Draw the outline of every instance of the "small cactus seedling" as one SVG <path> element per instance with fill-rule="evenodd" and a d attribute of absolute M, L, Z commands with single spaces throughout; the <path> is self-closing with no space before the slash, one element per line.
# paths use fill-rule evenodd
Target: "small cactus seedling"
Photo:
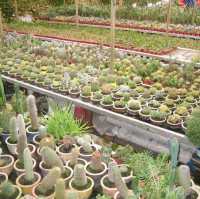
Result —
<path fill-rule="evenodd" d="M 28 149 L 30 148 L 26 148 L 24 151 L 24 163 L 25 175 L 25 179 L 28 184 L 31 183 L 33 183 L 34 179 L 33 163 L 33 162 L 30 150 Z"/>
<path fill-rule="evenodd" d="M 124 199 L 128 199 L 132 197 L 135 197 L 133 192 L 132 192 L 129 190 L 128 189 L 125 183 L 122 178 L 120 170 L 118 166 L 114 166 L 112 167 L 113 173 L 114 181 L 117 188 L 121 197 Z"/>
<path fill-rule="evenodd" d="M 37 188 L 40 193 L 45 196 L 49 191 L 53 190 L 55 185 L 57 181 L 60 177 L 61 175 L 61 171 L 59 167 L 53 167 L 55 168 L 51 169 L 47 175 L 47 176 L 44 177 L 42 181 L 39 185 L 38 188 Z"/>
<path fill-rule="evenodd" d="M 70 166 L 74 167 L 78 162 L 79 153 L 79 149 L 80 148 L 76 147 L 74 148 L 73 148 L 71 153 L 72 153 L 70 161 Z"/>
<path fill-rule="evenodd" d="M 185 190 L 185 191 L 189 190 L 189 189 L 191 186 L 191 179 L 190 170 L 188 166 L 186 165 L 182 165 L 178 167 L 177 172 L 177 176 L 178 184 L 182 186 Z"/>
<path fill-rule="evenodd" d="M 87 184 L 88 183 L 87 178 L 85 171 L 84 166 L 80 164 L 77 164 L 74 169 L 74 175 L 73 182 L 76 187 L 79 188 L 85 187 Z"/>
<path fill-rule="evenodd" d="M 16 190 L 12 183 L 10 182 L 6 182 L 2 184 L 0 188 L 0 198 L 4 199 L 5 197 L 5 199 L 10 198 L 14 198 L 16 191 Z"/>
<path fill-rule="evenodd" d="M 27 105 L 28 111 L 30 115 L 31 123 L 31 130 L 33 131 L 37 131 L 39 127 L 38 117 L 38 113 L 36 105 L 35 98 L 33 95 L 29 95 L 27 98 Z"/>
<path fill-rule="evenodd" d="M 101 159 L 101 153 L 99 151 L 95 151 L 92 156 L 90 164 L 89 168 L 90 167 L 92 171 L 99 172 L 100 172 L 104 169 Z"/>
<path fill-rule="evenodd" d="M 61 178 L 57 180 L 55 188 L 55 199 L 66 199 L 65 187 L 65 183 L 63 179 L 61 179 Z"/>
<path fill-rule="evenodd" d="M 17 122 L 17 121 L 16 117 L 12 117 L 10 120 L 9 124 L 10 130 L 9 130 L 11 135 L 10 139 L 11 143 L 16 143 L 18 138 Z"/>
<path fill-rule="evenodd" d="M 43 147 L 41 150 L 41 152 L 42 158 L 44 162 L 48 168 L 58 167 L 60 168 L 62 173 L 66 170 L 65 169 L 62 161 L 59 157 L 54 150 L 48 147 Z"/>

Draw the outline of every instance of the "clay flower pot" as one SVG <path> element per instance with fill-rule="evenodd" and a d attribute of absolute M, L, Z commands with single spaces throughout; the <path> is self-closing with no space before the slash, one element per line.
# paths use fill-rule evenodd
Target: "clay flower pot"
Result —
<path fill-rule="evenodd" d="M 2 158 L 6 160 L 6 164 L 0 167 L 0 171 L 1 173 L 5 173 L 9 176 L 13 169 L 14 163 L 14 157 L 10 155 L 0 155 L 0 159 L 2 159 Z"/>
<path fill-rule="evenodd" d="M 77 164 L 80 164 L 84 166 L 88 163 L 87 162 L 85 159 L 79 158 L 77 160 Z M 70 160 L 66 162 L 66 166 L 70 167 L 70 168 L 74 169 L 75 168 L 70 165 Z"/>
<path fill-rule="evenodd" d="M 0 172 L 0 184 L 4 183 L 4 182 L 8 181 L 8 175 L 5 173 Z"/>
<path fill-rule="evenodd" d="M 91 158 L 94 151 L 98 150 L 97 149 L 95 145 L 92 145 L 93 151 L 92 153 L 84 153 L 82 145 L 80 148 L 80 156 L 81 158 L 87 160 L 85 161 L 90 161 Z"/>
<path fill-rule="evenodd" d="M 14 163 L 14 170 L 17 176 L 21 176 L 20 175 L 25 173 L 25 169 L 21 168 L 20 169 L 18 165 L 19 161 L 20 160 L 16 160 Z M 33 158 L 32 157 L 33 163 L 33 167 L 35 170 L 36 166 L 36 160 Z"/>
<path fill-rule="evenodd" d="M 95 188 L 99 187 L 101 179 L 106 173 L 107 171 L 107 165 L 103 162 L 102 161 L 103 168 L 104 169 L 100 172 L 95 173 L 90 171 L 89 168 L 89 167 L 91 163 L 89 162 L 85 165 L 85 169 L 87 176 L 91 177 L 94 181 L 95 183 Z"/>
<path fill-rule="evenodd" d="M 39 184 L 35 186 L 34 186 L 32 190 L 32 195 L 36 198 L 42 197 L 44 199 L 54 199 L 55 192 L 51 193 L 47 196 L 42 196 L 42 195 L 38 193 L 37 189 L 40 184 Z"/>
<path fill-rule="evenodd" d="M 87 177 L 88 179 L 91 183 L 90 187 L 84 190 L 80 190 L 76 189 L 73 185 L 73 179 L 70 180 L 69 184 L 69 188 L 72 190 L 74 190 L 78 193 L 79 199 L 89 199 L 92 193 L 94 185 L 94 182 L 92 178 L 88 177 Z"/>
<path fill-rule="evenodd" d="M 29 127 L 28 125 L 26 129 L 27 135 L 27 139 L 28 137 L 29 142 L 33 142 L 33 138 L 34 136 L 39 134 L 39 132 L 37 131 L 31 131 L 31 125 L 29 125 Z"/>
<path fill-rule="evenodd" d="M 121 194 L 117 191 L 114 197 L 114 199 L 121 199 L 120 195 Z M 133 190 L 129 190 L 130 194 L 132 191 Z"/>
<path fill-rule="evenodd" d="M 23 179 L 25 175 L 25 173 L 24 173 L 17 177 L 16 181 L 16 185 L 21 188 L 24 195 L 28 194 L 32 194 L 32 191 L 34 187 L 38 185 L 41 179 L 41 178 L 40 174 L 39 174 L 35 172 L 34 173 L 34 174 L 36 178 L 36 179 L 32 184 L 28 185 L 23 184 Z"/>
<path fill-rule="evenodd" d="M 65 161 L 66 161 L 70 160 L 72 155 L 71 150 L 68 152 L 63 152 L 62 149 L 64 145 L 63 143 L 62 145 L 58 146 L 56 150 L 59 156 Z M 72 149 L 78 146 L 74 145 L 73 145 Z"/>
<path fill-rule="evenodd" d="M 12 155 L 16 155 L 16 153 L 17 143 L 11 144 L 13 143 L 10 143 L 9 139 L 10 141 L 10 136 L 6 138 L 5 142 L 9 151 Z"/>

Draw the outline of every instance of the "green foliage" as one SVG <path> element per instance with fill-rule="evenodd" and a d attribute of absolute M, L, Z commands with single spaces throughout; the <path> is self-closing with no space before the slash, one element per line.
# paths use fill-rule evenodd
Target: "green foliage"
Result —
<path fill-rule="evenodd" d="M 6 106 L 6 97 L 4 89 L 4 85 L 1 77 L 0 75 L 0 110 L 4 107 Z"/>
<path fill-rule="evenodd" d="M 0 198 L 4 198 L 9 199 L 15 196 L 16 190 L 12 183 L 8 181 L 9 182 L 6 182 L 2 184 L 1 183 L 0 190 Z"/>
<path fill-rule="evenodd" d="M 192 113 L 191 118 L 190 116 L 186 122 L 187 126 L 187 135 L 191 142 L 197 146 L 200 146 L 200 135 L 199 131 L 200 127 L 200 109 L 198 108 L 196 109 L 194 109 Z"/>
<path fill-rule="evenodd" d="M 15 116 L 14 115 L 14 113 L 7 111 L 4 111 L 0 112 L 0 125 L 1 133 L 3 131 L 7 131 L 8 133 L 9 129 L 9 125 L 11 117 Z"/>
<path fill-rule="evenodd" d="M 3 12 L 3 16 L 6 20 L 10 21 L 11 17 L 12 18 L 14 11 L 12 4 L 12 0 L 1 0 L 0 3 L 0 8 L 2 11 Z"/>
<path fill-rule="evenodd" d="M 74 119 L 74 115 L 72 111 L 70 106 L 62 108 L 57 106 L 54 111 L 53 115 L 51 116 L 50 117 L 47 122 L 47 130 L 49 134 L 53 135 L 56 139 L 60 140 L 61 139 L 66 135 L 74 136 L 78 136 L 83 134 L 87 132 L 89 129 L 90 128 L 86 125 L 88 124 L 84 124 L 80 121 L 76 119 Z"/>

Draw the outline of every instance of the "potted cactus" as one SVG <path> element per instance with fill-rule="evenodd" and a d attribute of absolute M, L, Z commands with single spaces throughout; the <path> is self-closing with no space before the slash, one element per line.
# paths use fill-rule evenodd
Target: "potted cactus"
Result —
<path fill-rule="evenodd" d="M 149 107 L 153 110 L 158 110 L 158 109 L 160 106 L 161 105 L 159 101 L 155 100 L 151 100 L 148 104 Z"/>
<path fill-rule="evenodd" d="M 89 199 L 92 193 L 94 185 L 94 182 L 92 178 L 86 176 L 85 170 L 83 165 L 77 164 L 74 169 L 74 175 L 72 179 L 71 179 L 69 183 L 69 188 L 72 190 L 76 190 L 74 191 L 78 192 L 79 199 Z"/>
<path fill-rule="evenodd" d="M 151 110 L 148 106 L 147 107 L 143 107 L 139 112 L 139 115 L 142 120 L 148 122 L 150 120 Z"/>
<path fill-rule="evenodd" d="M 7 174 L 9 176 L 13 169 L 14 161 L 14 160 L 13 156 L 6 154 L 8 155 L 4 155 L 2 154 L 2 150 L 0 147 L 0 172 L 3 173 Z"/>
<path fill-rule="evenodd" d="M 96 91 L 98 92 L 95 92 L 92 94 L 91 99 L 92 103 L 97 105 L 98 104 L 99 104 L 103 96 L 101 92 L 100 91 Z"/>
<path fill-rule="evenodd" d="M 67 160 L 71 159 L 72 154 L 72 150 L 77 147 L 77 148 L 79 147 L 75 144 L 75 140 L 71 137 L 69 136 L 65 136 L 62 141 L 63 145 L 62 143 L 61 145 L 57 147 L 57 151 L 59 155 L 64 161 L 69 161 Z"/>
<path fill-rule="evenodd" d="M 165 97 L 166 99 L 165 94 L 163 91 L 158 91 L 155 93 L 154 100 L 161 102 L 160 103 L 165 101 Z"/>
<path fill-rule="evenodd" d="M 17 121 L 16 117 L 12 117 L 10 120 L 9 127 L 10 125 L 10 131 L 9 129 L 10 135 L 6 140 L 7 141 L 5 141 L 9 151 L 12 155 L 15 155 L 17 144 L 18 134 L 17 125 Z"/>
<path fill-rule="evenodd" d="M 119 100 L 123 98 L 124 94 L 123 92 L 119 90 L 119 91 L 116 92 L 112 94 L 113 101 L 114 100 Z"/>
<path fill-rule="evenodd" d="M 22 193 L 21 189 L 17 186 L 14 185 L 10 182 L 4 182 L 4 183 L 0 185 L 0 198 L 5 199 L 20 199 L 21 197 Z"/>
<path fill-rule="evenodd" d="M 87 161 L 81 158 L 79 158 L 80 152 L 79 148 L 78 147 L 74 147 L 76 148 L 73 148 L 71 153 L 70 160 L 67 161 L 66 164 L 68 166 L 73 169 L 74 169 L 75 165 L 77 164 L 81 164 L 85 166 L 87 163 Z"/>
<path fill-rule="evenodd" d="M 34 168 L 31 154 L 29 149 L 27 147 L 24 151 L 23 155 L 24 159 L 24 165 L 25 173 L 24 173 L 17 177 L 16 181 L 16 185 L 20 187 L 21 188 L 24 195 L 27 194 L 32 194 L 32 190 L 34 186 L 35 186 L 40 183 L 41 178 L 40 174 L 36 172 L 34 172 Z"/>
<path fill-rule="evenodd" d="M 137 100 L 130 100 L 127 105 L 127 110 L 129 115 L 136 116 L 140 115 L 139 114 L 140 109 L 141 111 L 141 105 L 139 101 Z"/>
<path fill-rule="evenodd" d="M 178 93 L 177 89 L 175 88 L 171 88 L 168 92 L 167 99 L 171 99 L 176 103 L 178 103 L 180 99 L 180 98 L 177 93 Z"/>
<path fill-rule="evenodd" d="M 39 124 L 38 117 L 38 113 L 36 105 L 35 98 L 33 95 L 29 95 L 27 98 L 27 108 L 29 113 L 31 124 L 32 125 L 29 125 L 26 129 L 28 138 L 31 142 L 33 141 L 33 137 L 38 134 Z"/>
<path fill-rule="evenodd" d="M 96 188 L 100 185 L 100 181 L 103 176 L 104 176 L 107 171 L 107 166 L 103 161 L 102 163 L 101 153 L 99 151 L 95 151 L 92 156 L 91 161 L 86 164 L 85 167 L 86 172 L 87 176 L 89 176 L 94 180 L 95 184 L 95 188 Z"/>
<path fill-rule="evenodd" d="M 8 181 L 8 175 L 5 173 L 0 172 L 0 185 L 3 183 Z"/>
<path fill-rule="evenodd" d="M 80 89 L 79 84 L 78 82 L 73 81 L 70 86 L 69 93 L 72 98 L 76 98 L 79 97 L 80 93 Z"/>
<path fill-rule="evenodd" d="M 183 100 L 186 102 L 190 104 L 194 107 L 196 107 L 197 100 L 192 96 L 188 96 Z"/>
<path fill-rule="evenodd" d="M 90 101 L 92 91 L 91 93 L 91 86 L 84 86 L 81 90 L 81 94 L 80 95 L 82 100 L 88 102 Z"/>
<path fill-rule="evenodd" d="M 163 113 L 167 115 L 165 116 L 169 116 L 171 114 L 171 110 L 168 108 L 169 107 L 163 104 L 162 103 L 158 110 Z"/>
<path fill-rule="evenodd" d="M 168 115 L 167 122 L 167 123 L 171 129 L 175 129 L 176 130 L 181 128 L 182 120 L 180 116 L 176 114 L 174 114 L 169 116 Z"/>
<path fill-rule="evenodd" d="M 179 105 L 181 106 L 178 106 L 174 112 L 176 114 L 180 115 L 181 118 L 184 119 L 187 117 L 188 117 L 189 113 L 187 108 L 185 106 Z"/>
<path fill-rule="evenodd" d="M 113 106 L 113 101 L 111 96 L 109 95 L 105 95 L 107 96 L 104 96 L 100 102 L 100 104 L 103 108 L 111 110 Z"/>
<path fill-rule="evenodd" d="M 156 125 L 161 126 L 165 123 L 166 119 L 166 114 L 162 112 L 158 111 L 152 111 L 151 113 L 150 120 L 152 124 Z"/>
<path fill-rule="evenodd" d="M 41 171 L 43 176 L 46 176 L 50 170 L 51 169 L 54 167 L 59 167 L 61 170 L 61 176 L 64 180 L 66 184 L 67 185 L 73 174 L 73 170 L 69 167 L 65 166 L 64 165 L 62 161 L 59 156 L 58 156 L 54 150 L 48 147 L 43 147 L 41 150 L 42 160 L 44 160 L 40 162 L 39 167 Z"/>
<path fill-rule="evenodd" d="M 126 112 L 126 105 L 125 101 L 121 99 L 122 100 L 115 101 L 113 104 L 113 110 L 118 113 L 122 113 L 122 114 Z"/>
<path fill-rule="evenodd" d="M 171 99 L 166 99 L 164 103 L 164 105 L 166 105 L 171 111 L 175 111 L 174 110 L 176 106 L 173 100 Z"/>
<path fill-rule="evenodd" d="M 40 183 L 34 187 L 32 191 L 32 195 L 36 198 L 40 198 L 41 197 L 47 199 L 54 199 L 55 191 L 55 185 L 57 181 L 60 177 L 61 175 L 61 171 L 59 167 L 53 167 L 55 168 L 51 169 L 47 175 L 48 176 L 45 176 L 41 182 L 42 183 Z"/>

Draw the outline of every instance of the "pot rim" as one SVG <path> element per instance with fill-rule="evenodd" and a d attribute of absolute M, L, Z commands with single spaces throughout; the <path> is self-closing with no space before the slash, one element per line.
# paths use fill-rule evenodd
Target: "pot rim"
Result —
<path fill-rule="evenodd" d="M 87 170 L 87 168 L 91 163 L 92 162 L 87 162 L 87 163 L 84 168 L 87 174 L 91 176 L 100 176 L 104 174 L 107 170 L 108 169 L 106 164 L 103 162 L 100 163 L 104 166 L 104 167 L 103 171 L 102 171 L 98 173 L 91 173 L 91 172 Z"/>
<path fill-rule="evenodd" d="M 14 157 L 12 155 L 6 154 L 4 155 L 0 155 L 0 157 L 9 157 L 11 160 L 12 161 L 8 164 L 2 167 L 0 167 L 0 169 L 4 169 L 9 167 L 13 165 L 14 163 Z"/>

